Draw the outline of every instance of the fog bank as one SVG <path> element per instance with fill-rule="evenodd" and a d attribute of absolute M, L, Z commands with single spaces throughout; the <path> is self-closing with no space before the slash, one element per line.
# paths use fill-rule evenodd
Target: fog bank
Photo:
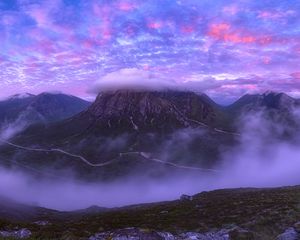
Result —
<path fill-rule="evenodd" d="M 145 177 L 132 177 L 109 183 L 94 182 L 94 183 L 79 181 L 71 177 L 67 180 L 55 179 L 36 179 L 22 172 L 0 168 L 0 195 L 19 201 L 44 207 L 62 210 L 71 210 L 85 208 L 94 205 L 105 207 L 113 207 L 133 204 L 177 199 L 182 194 L 194 194 L 204 191 L 223 188 L 252 187 L 273 187 L 300 184 L 300 160 L 299 135 L 297 131 L 293 131 L 294 135 L 288 139 L 281 137 L 286 131 L 290 131 L 290 126 L 282 123 L 274 123 L 267 120 L 260 113 L 242 118 L 240 142 L 236 147 L 223 153 L 223 159 L 222 163 L 214 167 L 219 173 L 206 173 L 186 170 L 186 174 L 168 175 L 164 178 L 156 179 Z"/>

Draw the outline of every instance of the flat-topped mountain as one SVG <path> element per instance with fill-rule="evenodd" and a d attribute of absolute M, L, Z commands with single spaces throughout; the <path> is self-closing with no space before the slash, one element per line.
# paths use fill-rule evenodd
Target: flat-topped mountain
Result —
<path fill-rule="evenodd" d="M 164 92 L 148 91 L 143 91 L 139 92 L 135 91 L 123 91 L 107 92 L 99 94 L 96 100 L 85 113 L 81 114 L 81 117 L 93 118 L 98 127 L 102 128 L 121 129 L 148 130 L 162 129 L 163 130 L 173 129 L 208 124 L 212 125 L 216 123 L 218 117 L 219 117 L 217 112 L 211 104 L 203 97 L 191 92 L 182 92 L 168 91 Z"/>

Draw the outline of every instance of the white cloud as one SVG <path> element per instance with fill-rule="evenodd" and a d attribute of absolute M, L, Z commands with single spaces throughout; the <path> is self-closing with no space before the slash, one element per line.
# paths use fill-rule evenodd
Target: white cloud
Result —
<path fill-rule="evenodd" d="M 96 88 L 97 93 L 98 92 L 120 90 L 120 89 L 141 90 L 156 90 L 173 89 L 177 88 L 177 83 L 169 79 L 163 77 L 159 75 L 146 70 L 143 70 L 135 68 L 125 68 L 115 72 L 109 73 L 104 76 L 94 84 L 92 92 L 94 92 Z"/>

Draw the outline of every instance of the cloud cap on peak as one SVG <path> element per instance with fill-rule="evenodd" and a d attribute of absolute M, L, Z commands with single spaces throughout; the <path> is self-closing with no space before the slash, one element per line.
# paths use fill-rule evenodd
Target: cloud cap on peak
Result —
<path fill-rule="evenodd" d="M 113 72 L 107 74 L 97 81 L 95 83 L 90 91 L 91 92 L 95 93 L 111 91 L 120 90 L 137 90 L 135 91 L 146 90 L 156 91 L 165 90 L 175 90 L 178 86 L 175 81 L 165 78 L 147 70 L 145 70 L 134 68 L 124 68 L 117 71 Z"/>

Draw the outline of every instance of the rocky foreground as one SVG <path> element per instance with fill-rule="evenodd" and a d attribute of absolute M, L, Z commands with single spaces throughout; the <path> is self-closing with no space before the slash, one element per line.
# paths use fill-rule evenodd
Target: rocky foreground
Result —
<path fill-rule="evenodd" d="M 112 209 L 93 207 L 83 210 L 72 212 L 61 212 L 13 203 L 5 199 L 0 200 L 0 233 L 1 239 L 76 239 L 101 240 L 107 239 L 124 240 L 129 239 L 164 240 L 179 240 L 183 239 L 200 240 L 220 239 L 221 240 L 250 239 L 266 240 L 270 239 L 287 240 L 300 239 L 300 186 L 268 189 L 231 189 L 200 193 L 194 196 L 182 196 L 179 200 L 159 203 L 138 205 Z"/>

